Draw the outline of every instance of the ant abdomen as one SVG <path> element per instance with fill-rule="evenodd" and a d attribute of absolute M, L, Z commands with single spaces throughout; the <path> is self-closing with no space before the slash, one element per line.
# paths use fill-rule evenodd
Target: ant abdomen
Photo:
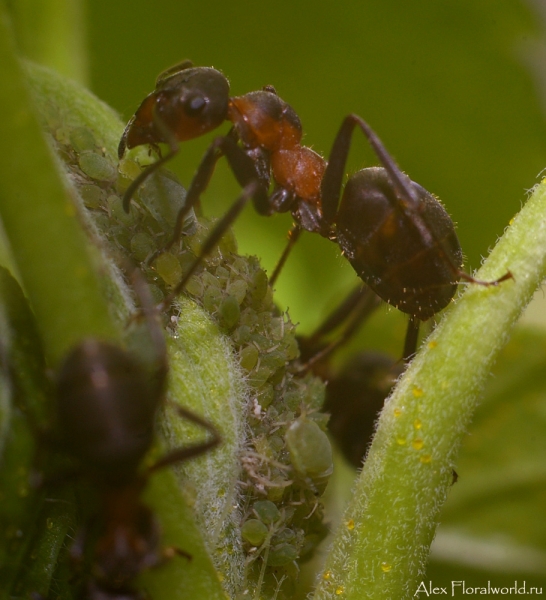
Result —
<path fill-rule="evenodd" d="M 67 452 L 79 460 L 84 469 L 114 480 L 134 477 L 135 470 L 152 444 L 155 413 L 162 397 L 160 390 L 154 389 L 155 383 L 136 358 L 124 349 L 106 342 L 90 339 L 81 343 L 70 352 L 60 370 L 57 383 L 57 415 L 59 429 L 62 433 L 62 442 Z"/>
<path fill-rule="evenodd" d="M 411 182 L 418 204 L 413 206 L 405 199 L 399 197 L 385 169 L 380 166 L 361 170 L 350 177 L 345 187 L 336 220 L 337 241 L 356 272 L 381 298 L 402 311 L 423 320 L 427 320 L 447 305 L 455 294 L 458 279 L 457 272 L 462 266 L 462 251 L 451 219 L 439 201 L 430 193 L 415 182 Z"/>

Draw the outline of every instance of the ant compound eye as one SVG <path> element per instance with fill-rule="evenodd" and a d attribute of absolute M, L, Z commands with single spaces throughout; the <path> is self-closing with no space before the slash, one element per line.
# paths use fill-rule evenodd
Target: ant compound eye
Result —
<path fill-rule="evenodd" d="M 207 104 L 206 99 L 202 96 L 194 96 L 188 100 L 185 104 L 185 108 L 188 115 L 193 115 L 197 114 L 203 110 Z"/>

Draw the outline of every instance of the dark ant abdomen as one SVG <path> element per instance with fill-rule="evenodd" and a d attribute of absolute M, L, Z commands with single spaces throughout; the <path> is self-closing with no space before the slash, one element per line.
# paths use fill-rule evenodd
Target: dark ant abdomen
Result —
<path fill-rule="evenodd" d="M 336 223 L 337 242 L 359 276 L 384 300 L 402 311 L 422 320 L 427 320 L 449 303 L 458 287 L 452 264 L 459 268 L 462 264 L 462 252 L 450 217 L 435 197 L 413 181 L 412 183 L 419 199 L 417 210 L 420 218 L 417 222 L 408 215 L 408 206 L 404 210 L 396 208 L 406 200 L 398 198 L 385 169 L 377 167 L 361 170 L 350 177 L 345 187 Z M 419 227 L 419 221 L 425 223 L 430 233 Z M 445 261 L 447 255 L 451 262 Z"/>
<path fill-rule="evenodd" d="M 115 345 L 92 339 L 83 342 L 72 350 L 62 365 L 58 378 L 57 411 L 58 423 L 66 450 L 92 472 L 100 473 L 101 478 L 121 479 L 134 476 L 135 470 L 152 443 L 155 413 L 162 398 L 161 389 L 155 389 L 156 383 L 132 354 Z"/>

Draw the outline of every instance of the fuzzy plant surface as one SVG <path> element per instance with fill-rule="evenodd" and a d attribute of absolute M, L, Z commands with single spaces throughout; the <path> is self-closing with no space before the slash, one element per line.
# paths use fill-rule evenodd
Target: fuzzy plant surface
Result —
<path fill-rule="evenodd" d="M 31 489 L 27 475 L 35 466 L 34 447 L 44 454 L 26 418 L 47 423 L 53 394 L 44 366 L 55 370 L 63 355 L 77 342 L 92 335 L 125 344 L 146 361 L 152 358 L 138 337 L 124 336 L 123 327 L 135 307 L 123 274 L 129 259 L 140 264 L 157 302 L 175 285 L 198 253 L 212 223 L 192 214 L 187 219 L 182 242 L 148 266 L 145 260 L 166 243 L 185 194 L 182 186 L 170 175 L 161 171 L 144 185 L 126 215 L 120 202 L 123 191 L 153 157 L 145 148 L 135 150 L 118 165 L 115 151 L 124 125 L 111 110 L 79 86 L 40 66 L 19 64 L 7 33 L 0 36 L 0 74 L 14 85 L 0 89 L 4 119 L 0 124 L 0 209 L 6 233 L 2 274 L 0 427 L 3 468 L 1 521 L 7 531 L 1 541 L 3 595 L 72 598 L 74 593 L 68 557 L 70 542 L 86 511 L 73 499 L 82 493 L 78 486 L 62 486 L 52 492 Z M 298 355 L 294 326 L 275 310 L 271 289 L 257 259 L 237 256 L 235 240 L 229 233 L 189 283 L 186 293 L 165 316 L 170 368 L 169 396 L 212 422 L 222 434 L 222 446 L 198 459 L 152 476 L 144 496 L 161 521 L 164 545 L 174 545 L 193 555 L 190 562 L 178 557 L 156 569 L 142 572 L 137 584 L 156 600 L 163 598 L 289 598 L 295 595 L 300 561 L 311 557 L 326 534 L 320 497 L 332 471 L 332 453 L 325 433 L 327 417 L 321 413 L 323 383 L 311 377 L 298 378 L 289 367 Z M 496 287 L 468 286 L 425 344 L 386 403 L 373 442 L 339 527 L 334 531 L 317 576 L 313 598 L 412 598 L 423 576 L 441 508 L 451 488 L 458 450 L 490 370 L 524 307 L 546 274 L 546 186 L 539 184 L 476 276 L 491 281 L 510 271 L 514 277 Z M 179 419 L 167 404 L 159 424 L 161 440 L 150 461 L 166 450 L 202 438 L 203 432 Z M 27 308 L 16 278 L 24 289 L 33 312 Z"/>

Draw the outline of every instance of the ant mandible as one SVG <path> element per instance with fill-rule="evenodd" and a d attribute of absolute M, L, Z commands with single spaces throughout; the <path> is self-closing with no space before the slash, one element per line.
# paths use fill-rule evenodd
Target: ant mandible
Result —
<path fill-rule="evenodd" d="M 88 600 L 137 600 L 143 596 L 132 587 L 132 582 L 141 571 L 159 565 L 175 553 L 191 559 L 190 555 L 177 548 L 159 548 L 159 528 L 151 509 L 142 503 L 140 496 L 151 474 L 169 465 L 201 455 L 217 445 L 221 439 L 214 426 L 190 411 L 177 405 L 178 414 L 201 426 L 211 434 L 208 440 L 173 450 L 144 471 L 139 468 L 153 441 L 155 414 L 164 399 L 168 367 L 165 341 L 160 327 L 152 310 L 149 292 L 143 288 L 143 282 L 136 281 L 155 355 L 154 373 L 150 372 L 134 354 L 114 344 L 94 339 L 84 340 L 69 353 L 61 366 L 57 380 L 57 424 L 60 436 L 60 446 L 77 461 L 75 475 L 84 477 L 96 486 L 100 496 L 101 508 L 97 521 L 100 525 L 91 560 L 91 574 L 84 591 Z M 71 550 L 72 561 L 81 563 L 89 543 L 84 529 Z"/>
<path fill-rule="evenodd" d="M 408 359 L 416 350 L 419 322 L 428 320 L 450 303 L 461 279 L 481 285 L 496 285 L 512 276 L 510 272 L 492 282 L 479 281 L 462 270 L 463 256 L 452 220 L 439 201 L 430 193 L 403 173 L 368 124 L 354 113 L 345 118 L 334 141 L 328 163 L 311 149 L 301 144 L 302 126 L 297 113 L 269 87 L 237 97 L 229 97 L 229 83 L 223 74 L 213 68 L 193 67 L 187 61 L 160 74 L 154 91 L 143 102 L 123 132 L 118 151 L 120 159 L 127 149 L 146 143 L 156 147 L 161 142 L 167 142 L 171 150 L 139 175 L 124 194 L 124 207 L 128 211 L 132 195 L 147 177 L 178 152 L 178 142 L 200 136 L 228 120 L 234 124 L 228 135 L 216 138 L 205 154 L 189 187 L 185 206 L 179 213 L 173 236 L 165 251 L 180 239 L 184 217 L 199 200 L 209 181 L 218 158 L 223 154 L 244 191 L 216 226 L 203 246 L 201 254 L 162 305 L 167 306 L 184 287 L 203 257 L 210 252 L 250 198 L 258 212 L 264 216 L 290 211 L 295 221 L 287 246 L 270 280 L 274 282 L 302 230 L 314 232 L 337 243 L 361 279 L 382 299 L 410 316 L 403 356 Z M 350 176 L 340 197 L 347 158 L 355 126 L 361 129 L 383 166 L 366 168 Z M 269 193 L 271 174 L 274 181 L 273 192 Z"/>

